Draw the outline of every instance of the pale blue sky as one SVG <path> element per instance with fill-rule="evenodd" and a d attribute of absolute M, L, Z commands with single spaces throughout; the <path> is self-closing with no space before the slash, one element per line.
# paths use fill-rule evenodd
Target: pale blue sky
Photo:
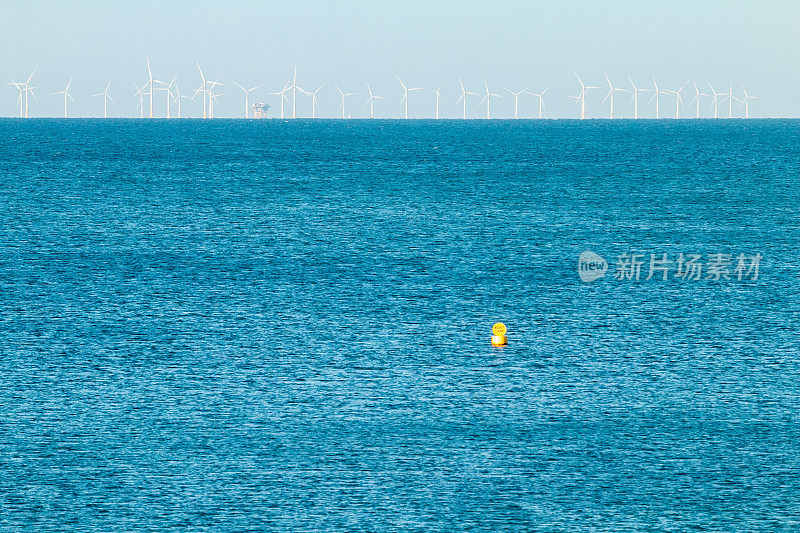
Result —
<path fill-rule="evenodd" d="M 366 82 L 388 100 L 375 104 L 378 117 L 399 117 L 400 88 L 394 78 L 395 71 L 411 85 L 443 90 L 442 114 L 456 117 L 457 76 L 461 76 L 470 89 L 479 90 L 484 76 L 497 93 L 504 87 L 540 89 L 552 86 L 547 103 L 549 115 L 576 116 L 577 110 L 568 97 L 578 92 L 572 70 L 577 70 L 592 84 L 602 84 L 604 71 L 626 89 L 628 73 L 644 85 L 654 73 L 663 87 L 674 89 L 690 78 L 724 87 L 744 83 L 752 93 L 764 98 L 751 104 L 752 116 L 799 116 L 800 104 L 794 96 L 800 80 L 796 50 L 800 50 L 800 2 L 792 0 L 740 1 L 524 1 L 518 0 L 468 1 L 261 1 L 87 1 L 4 0 L 0 20 L 0 74 L 22 79 L 39 64 L 35 83 L 40 102 L 31 106 L 36 115 L 58 115 L 64 107 L 62 101 L 49 93 L 62 89 L 70 75 L 75 77 L 72 92 L 78 103 L 73 112 L 86 117 L 102 113 L 102 100 L 88 95 L 100 91 L 110 77 L 115 115 L 136 114 L 132 82 L 146 79 L 145 57 L 149 55 L 156 78 L 170 78 L 177 73 L 184 94 L 200 83 L 193 61 L 198 58 L 209 76 L 222 75 L 224 86 L 218 116 L 241 115 L 244 99 L 229 82 L 266 85 L 263 91 L 280 89 L 296 63 L 299 83 L 309 88 L 328 84 L 320 93 L 321 116 L 335 115 L 338 99 L 333 82 L 359 94 L 349 105 L 354 114 L 362 114 Z M 433 114 L 433 93 L 413 93 L 409 109 L 411 116 Z M 0 115 L 15 115 L 16 90 L 6 84 L 0 90 Z M 589 115 L 602 117 L 609 113 L 599 90 L 589 98 Z M 512 114 L 513 98 L 506 97 L 494 106 L 497 116 Z M 535 114 L 535 98 L 521 100 L 521 114 Z M 627 95 L 617 99 L 618 114 L 631 114 Z M 184 103 L 184 114 L 199 114 L 200 103 Z M 661 111 L 674 110 L 674 99 L 663 97 Z M 279 100 L 257 91 L 255 99 L 277 104 Z M 479 116 L 478 98 L 471 101 L 470 115 Z M 297 107 L 304 114 L 308 113 L 307 97 Z M 688 116 L 693 89 L 685 94 Z M 653 114 L 653 105 L 642 107 L 643 115 Z"/>

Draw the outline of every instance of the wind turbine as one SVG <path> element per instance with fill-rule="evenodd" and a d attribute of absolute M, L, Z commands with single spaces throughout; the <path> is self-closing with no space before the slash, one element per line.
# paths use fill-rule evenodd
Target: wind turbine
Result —
<path fill-rule="evenodd" d="M 153 83 L 162 85 L 164 87 L 156 90 L 165 90 L 166 110 L 166 117 L 167 119 L 171 118 L 170 105 L 171 98 L 174 101 L 174 97 L 172 94 L 171 89 L 177 79 L 177 75 L 175 75 L 169 84 L 165 82 L 158 80 L 153 80 Z"/>
<path fill-rule="evenodd" d="M 187 96 L 181 95 L 179 88 L 176 82 L 175 87 L 175 92 L 173 96 L 173 100 L 177 105 L 177 114 L 178 112 L 177 118 L 181 118 L 181 103 L 183 98 L 190 98 Z"/>
<path fill-rule="evenodd" d="M 404 118 L 408 120 L 408 93 L 413 91 L 417 91 L 424 90 L 421 88 L 408 88 L 402 81 L 396 73 L 396 78 L 403 88 L 403 95 L 401 99 L 400 106 L 405 104 L 404 111 Z"/>
<path fill-rule="evenodd" d="M 642 89 L 638 88 L 629 75 L 628 76 L 629 80 L 633 88 L 633 94 L 632 101 L 634 104 L 634 119 L 638 119 L 638 94 L 641 92 L 650 92 L 650 89 Z"/>
<path fill-rule="evenodd" d="M 214 104 L 218 102 L 218 97 L 223 95 L 221 94 L 216 94 L 212 91 L 218 86 L 223 86 L 226 85 L 218 82 L 220 76 L 218 76 L 216 80 L 212 82 L 209 82 L 210 87 L 207 92 L 209 96 L 209 118 L 214 118 Z"/>
<path fill-rule="evenodd" d="M 610 98 L 610 119 L 614 119 L 614 98 L 613 94 L 615 91 L 620 92 L 627 92 L 627 90 L 613 87 L 612 83 L 606 73 L 604 73 L 606 79 L 609 87 L 609 91 L 603 100 L 603 103 Z"/>
<path fill-rule="evenodd" d="M 696 103 L 696 119 L 700 119 L 700 108 L 701 104 L 700 99 L 704 96 L 711 97 L 712 95 L 700 92 L 695 80 L 692 80 L 693 85 L 695 90 L 695 96 L 690 103 Z"/>
<path fill-rule="evenodd" d="M 153 84 L 154 82 L 149 61 L 149 57 L 146 58 L 148 74 L 149 94 L 149 118 L 153 119 L 153 115 L 154 111 L 153 108 L 154 88 Z"/>
<path fill-rule="evenodd" d="M 114 102 L 109 93 L 110 85 L 110 80 L 105 88 L 104 92 L 92 95 L 93 97 L 102 96 L 104 101 L 104 118 L 108 118 L 107 109 L 107 104 L 110 100 L 113 104 Z"/>
<path fill-rule="evenodd" d="M 198 94 L 202 93 L 203 101 L 203 119 L 208 118 L 207 105 L 206 99 L 208 92 L 208 85 L 209 83 L 204 76 L 203 72 L 199 64 L 199 61 L 195 61 L 202 80 L 202 84 L 194 93 L 191 99 L 194 99 Z"/>
<path fill-rule="evenodd" d="M 710 89 L 713 94 L 711 106 L 712 104 L 714 111 L 714 119 L 718 119 L 718 106 L 720 93 L 717 93 L 713 87 L 709 82 L 708 84 Z"/>
<path fill-rule="evenodd" d="M 760 97 L 753 96 L 749 95 L 743 84 L 742 86 L 744 97 L 741 101 L 741 105 L 745 106 L 745 118 L 748 119 L 749 117 L 749 100 L 760 99 Z"/>
<path fill-rule="evenodd" d="M 367 101 L 364 106 L 365 107 L 369 104 L 370 115 L 370 119 L 374 118 L 373 108 L 374 100 L 379 99 L 384 99 L 383 97 L 375 95 L 371 90 L 370 84 L 367 84 L 368 91 L 369 97 Z"/>
<path fill-rule="evenodd" d="M 16 82 L 12 79 L 10 85 L 14 85 L 20 92 L 18 99 L 18 104 L 20 108 L 20 118 L 22 118 L 23 96 L 24 93 L 24 118 L 29 118 L 29 95 L 33 96 L 34 100 L 39 101 L 34 92 L 35 87 L 31 87 L 30 83 L 39 66 L 37 66 L 23 83 Z"/>
<path fill-rule="evenodd" d="M 324 84 L 318 87 L 315 91 L 311 92 L 305 90 L 299 87 L 298 86 L 298 90 L 311 97 L 312 99 L 312 119 L 316 119 L 316 110 L 318 107 L 317 98 L 317 94 L 324 86 Z"/>
<path fill-rule="evenodd" d="M 337 84 L 335 85 L 337 90 L 341 96 L 341 100 L 340 107 L 342 111 L 342 119 L 346 118 L 346 107 L 345 105 L 346 97 L 355 95 L 358 93 L 344 93 Z"/>
<path fill-rule="evenodd" d="M 511 89 L 505 88 L 506 91 L 513 95 L 514 95 L 515 99 L 514 110 L 514 119 L 518 119 L 518 101 L 519 95 L 528 92 L 528 88 L 526 88 L 520 91 L 516 92 L 509 90 Z"/>
<path fill-rule="evenodd" d="M 435 106 L 435 118 L 437 121 L 440 117 L 439 116 L 439 109 L 440 97 L 440 89 L 436 88 L 433 92 L 435 92 L 436 97 Z"/>
<path fill-rule="evenodd" d="M 578 74 L 575 71 L 574 73 L 581 86 L 581 89 L 578 96 L 572 97 L 570 98 L 576 99 L 576 106 L 579 102 L 581 111 L 581 119 L 586 119 L 586 94 L 589 90 L 594 89 L 599 89 L 602 87 L 594 86 L 586 86 Z"/>
<path fill-rule="evenodd" d="M 741 101 L 741 100 L 733 95 L 732 90 L 732 82 L 729 87 L 729 92 L 727 93 L 722 93 L 721 96 L 725 96 L 729 104 L 729 114 L 728 118 L 731 119 L 732 117 L 733 100 Z"/>
<path fill-rule="evenodd" d="M 286 93 L 290 88 L 288 80 L 281 91 L 266 93 L 272 95 L 279 95 L 281 100 L 281 119 L 284 119 L 284 102 L 288 103 L 288 98 L 286 95 Z"/>
<path fill-rule="evenodd" d="M 648 103 L 655 99 L 656 105 L 656 119 L 660 119 L 659 106 L 659 95 L 667 93 L 663 90 L 659 90 L 655 77 L 653 77 L 654 89 L 654 93 L 651 97 Z"/>
<path fill-rule="evenodd" d="M 544 108 L 543 99 L 544 94 L 549 90 L 549 87 L 548 87 L 540 93 L 531 92 L 527 93 L 530 94 L 539 98 L 538 114 L 538 118 L 541 119 L 543 118 L 543 112 Z"/>
<path fill-rule="evenodd" d="M 138 105 L 140 112 L 140 118 L 144 118 L 144 114 L 143 110 L 144 106 L 143 99 L 145 94 L 144 89 L 148 86 L 146 82 L 141 88 L 135 83 L 133 83 L 137 90 L 135 96 L 139 97 Z"/>
<path fill-rule="evenodd" d="M 458 106 L 459 103 L 462 103 L 463 108 L 462 109 L 462 119 L 466 119 L 466 105 L 467 95 L 477 95 L 478 93 L 466 91 L 463 85 L 461 78 L 458 78 L 461 92 L 461 94 L 455 105 Z"/>
<path fill-rule="evenodd" d="M 74 99 L 68 91 L 72 81 L 72 78 L 70 78 L 65 89 L 62 91 L 55 92 L 51 94 L 57 95 L 62 94 L 64 95 L 64 118 L 68 118 L 67 109 L 68 99 L 72 101 L 74 105 L 76 103 Z"/>
<path fill-rule="evenodd" d="M 296 65 L 294 69 L 293 79 L 291 87 L 292 91 L 292 119 L 296 118 L 296 96 L 297 86 L 296 82 L 297 72 Z"/>
<path fill-rule="evenodd" d="M 263 86 L 262 85 L 258 85 L 251 88 L 247 89 L 241 85 L 235 82 L 234 83 L 239 89 L 243 91 L 245 98 L 245 114 L 244 118 L 249 119 L 249 93 Z"/>
<path fill-rule="evenodd" d="M 668 90 L 662 91 L 666 94 L 670 94 L 675 95 L 676 99 L 676 112 L 675 119 L 679 119 L 679 110 L 683 105 L 682 96 L 681 98 L 681 93 L 685 88 L 688 83 L 688 80 L 681 88 L 676 91 Z"/>
<path fill-rule="evenodd" d="M 494 93 L 491 93 L 488 87 L 488 84 L 484 78 L 485 89 L 486 93 L 481 103 L 486 102 L 486 119 L 491 119 L 490 113 L 490 109 L 491 97 L 495 97 L 502 98 L 502 95 Z"/>

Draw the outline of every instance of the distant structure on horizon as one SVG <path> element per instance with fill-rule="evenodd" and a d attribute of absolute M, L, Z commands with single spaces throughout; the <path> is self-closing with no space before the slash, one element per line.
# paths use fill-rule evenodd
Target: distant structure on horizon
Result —
<path fill-rule="evenodd" d="M 253 103 L 252 107 L 254 111 L 254 118 L 259 119 L 268 118 L 268 111 L 271 106 L 266 103 L 261 102 L 259 103 Z"/>

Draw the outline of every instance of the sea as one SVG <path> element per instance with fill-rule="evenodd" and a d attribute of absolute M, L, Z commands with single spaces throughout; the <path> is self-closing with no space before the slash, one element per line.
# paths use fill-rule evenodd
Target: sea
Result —
<path fill-rule="evenodd" d="M 800 529 L 800 120 L 529 121 L 1 119 L 0 124 L 0 529 L 8 531 L 482 531 L 751 531 Z M 507 326 L 507 346 L 491 346 L 492 326 L 499 321 Z"/>

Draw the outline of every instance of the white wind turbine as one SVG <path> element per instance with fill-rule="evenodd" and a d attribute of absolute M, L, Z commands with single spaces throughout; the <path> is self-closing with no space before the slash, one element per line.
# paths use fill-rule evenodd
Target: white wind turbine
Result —
<path fill-rule="evenodd" d="M 20 108 L 20 118 L 23 118 L 23 94 L 24 96 L 24 118 L 29 118 L 29 95 L 33 96 L 34 100 L 39 101 L 34 92 L 35 87 L 31 87 L 30 83 L 39 66 L 36 66 L 25 82 L 15 82 L 12 78 L 10 84 L 16 87 L 20 93 L 18 97 L 18 104 Z"/>
<path fill-rule="evenodd" d="M 466 119 L 466 113 L 467 95 L 478 95 L 478 93 L 466 91 L 463 85 L 461 78 L 458 78 L 461 92 L 461 94 L 455 105 L 457 106 L 462 102 L 462 119 Z"/>
<path fill-rule="evenodd" d="M 335 85 L 337 90 L 340 94 L 341 98 L 340 106 L 342 113 L 341 119 L 347 118 L 346 111 L 346 97 L 357 95 L 357 93 L 344 93 L 338 85 Z"/>
<path fill-rule="evenodd" d="M 656 106 L 656 114 L 655 118 L 660 120 L 659 102 L 659 98 L 661 94 L 668 94 L 664 90 L 660 90 L 657 84 L 655 77 L 653 77 L 654 89 L 654 93 L 648 102 L 649 103 L 655 100 Z"/>
<path fill-rule="evenodd" d="M 729 93 L 722 93 L 721 96 L 724 96 L 727 100 L 729 104 L 729 114 L 728 118 L 730 119 L 732 118 L 733 100 L 741 101 L 740 99 L 733 95 L 732 88 L 732 82 L 729 87 Z"/>
<path fill-rule="evenodd" d="M 404 105 L 404 118 L 408 120 L 408 93 L 411 92 L 424 90 L 421 88 L 408 88 L 399 77 L 396 73 L 396 78 L 403 88 L 403 95 L 401 99 L 400 106 Z"/>
<path fill-rule="evenodd" d="M 297 73 L 297 69 L 295 65 L 291 86 L 289 87 L 292 91 L 292 119 L 296 118 L 296 93 L 298 88 L 296 83 Z"/>
<path fill-rule="evenodd" d="M 538 110 L 538 118 L 541 119 L 543 118 L 543 112 L 544 108 L 543 97 L 546 92 L 550 89 L 548 87 L 540 93 L 530 92 L 529 90 L 528 94 L 538 97 L 539 101 Z"/>
<path fill-rule="evenodd" d="M 514 95 L 515 100 L 514 101 L 514 119 L 518 119 L 518 100 L 520 95 L 524 93 L 527 93 L 529 88 L 526 88 L 520 91 L 516 92 L 512 91 L 508 88 L 504 88 L 506 91 L 513 95 Z"/>
<path fill-rule="evenodd" d="M 281 104 L 281 119 L 284 119 L 284 104 L 288 102 L 288 98 L 286 94 L 290 88 L 289 82 L 286 82 L 283 89 L 280 91 L 266 93 L 272 95 L 276 95 L 280 96 Z"/>
<path fill-rule="evenodd" d="M 578 80 L 580 85 L 581 85 L 581 89 L 578 96 L 570 97 L 576 100 L 576 105 L 580 104 L 581 115 L 581 119 L 586 119 L 586 94 L 589 90 L 594 89 L 599 89 L 602 87 L 594 86 L 586 86 L 578 74 L 575 71 L 574 74 Z"/>
<path fill-rule="evenodd" d="M 695 96 L 690 103 L 696 103 L 696 114 L 695 118 L 699 119 L 701 115 L 700 106 L 701 108 L 701 97 L 705 96 L 710 98 L 712 95 L 700 92 L 695 80 L 692 80 L 695 92 Z"/>
<path fill-rule="evenodd" d="M 681 88 L 676 91 L 668 90 L 662 91 L 666 94 L 670 94 L 676 96 L 676 110 L 675 119 L 679 119 L 679 113 L 680 107 L 683 107 L 683 103 L 681 93 L 685 88 L 688 84 L 688 80 Z"/>
<path fill-rule="evenodd" d="M 201 68 L 198 61 L 195 62 L 202 80 L 200 87 L 196 89 L 191 99 L 194 99 L 198 94 L 202 94 L 203 102 L 203 119 L 209 118 L 208 117 L 207 97 L 210 92 L 208 85 L 212 82 L 207 81 Z"/>
<path fill-rule="evenodd" d="M 311 97 L 312 101 L 312 119 L 316 119 L 316 111 L 318 107 L 317 97 L 317 93 L 325 86 L 324 85 L 320 85 L 314 92 L 307 91 L 299 87 L 297 89 L 303 93 Z"/>
<path fill-rule="evenodd" d="M 159 84 L 163 88 L 155 90 L 161 90 L 165 91 L 166 115 L 167 119 L 171 118 L 171 113 L 170 104 L 171 100 L 174 100 L 171 89 L 177 79 L 177 75 L 175 75 L 169 84 L 165 82 L 158 80 L 153 80 L 153 84 Z"/>
<path fill-rule="evenodd" d="M 745 109 L 745 118 L 748 119 L 749 117 L 749 101 L 751 100 L 760 99 L 760 97 L 752 96 L 748 93 L 743 84 L 742 89 L 745 97 L 741 101 L 741 105 L 743 105 Z"/>
<path fill-rule="evenodd" d="M 154 97 L 154 82 L 148 56 L 148 58 L 146 58 L 148 74 L 148 81 L 147 83 L 149 87 L 149 118 L 153 119 L 154 115 L 153 99 Z"/>
<path fill-rule="evenodd" d="M 147 86 L 146 82 L 141 88 L 135 83 L 133 83 L 135 88 L 137 89 L 135 96 L 139 97 L 138 103 L 138 107 L 140 111 L 140 118 L 144 118 L 144 111 L 143 113 L 144 104 L 143 99 L 145 94 L 144 90 Z"/>
<path fill-rule="evenodd" d="M 247 89 L 235 81 L 234 84 L 244 93 L 245 99 L 245 111 L 244 118 L 249 119 L 249 93 L 263 86 L 262 85 L 258 85 L 251 88 Z"/>
<path fill-rule="evenodd" d="M 713 106 L 714 112 L 714 119 L 718 119 L 718 109 L 719 97 L 721 94 L 716 92 L 712 85 L 708 83 L 710 89 L 712 93 L 712 99 L 711 106 Z"/>
<path fill-rule="evenodd" d="M 104 92 L 91 95 L 94 97 L 102 96 L 104 101 L 104 118 L 108 118 L 107 107 L 108 102 L 114 103 L 114 102 L 109 93 L 110 85 L 110 81 L 109 81 L 104 91 Z"/>
<path fill-rule="evenodd" d="M 488 89 L 488 84 L 484 78 L 485 91 L 485 95 L 483 99 L 482 99 L 480 103 L 486 102 L 486 119 L 491 119 L 490 109 L 491 97 L 495 97 L 502 98 L 502 95 L 490 92 L 489 87 Z"/>
<path fill-rule="evenodd" d="M 214 104 L 218 102 L 218 97 L 223 95 L 221 94 L 216 94 L 212 91 L 218 86 L 223 86 L 226 85 L 218 82 L 220 76 L 218 76 L 216 80 L 212 82 L 208 82 L 210 86 L 208 90 L 209 100 L 209 118 L 214 119 Z"/>
<path fill-rule="evenodd" d="M 379 99 L 383 100 L 384 98 L 380 96 L 375 95 L 371 90 L 370 84 L 367 84 L 368 91 L 369 97 L 367 101 L 363 107 L 369 106 L 370 116 L 371 119 L 374 118 L 374 114 L 373 109 L 374 100 Z"/>
<path fill-rule="evenodd" d="M 76 103 L 74 99 L 69 92 L 69 88 L 72 82 L 72 78 L 70 78 L 65 89 L 62 91 L 51 93 L 54 95 L 64 95 L 64 118 L 68 118 L 67 107 L 68 99 L 74 103 Z"/>
<path fill-rule="evenodd" d="M 439 106 L 441 97 L 440 96 L 440 88 L 439 90 L 438 88 L 434 90 L 436 99 L 435 104 L 435 119 L 439 119 L 440 118 L 439 113 Z"/>
<path fill-rule="evenodd" d="M 173 101 L 177 106 L 177 118 L 181 118 L 181 103 L 183 98 L 191 98 L 180 93 L 179 87 L 176 82 L 175 87 L 175 92 L 173 97 Z"/>
<path fill-rule="evenodd" d="M 610 98 L 610 119 L 614 119 L 614 92 L 627 92 L 627 90 L 613 87 L 612 83 L 606 73 L 604 73 L 606 79 L 609 87 L 609 91 L 603 100 L 603 103 Z"/>
<path fill-rule="evenodd" d="M 638 94 L 641 92 L 652 92 L 648 89 L 642 89 L 638 88 L 629 75 L 628 76 L 629 80 L 633 88 L 633 94 L 632 101 L 634 104 L 634 119 L 638 119 Z"/>

